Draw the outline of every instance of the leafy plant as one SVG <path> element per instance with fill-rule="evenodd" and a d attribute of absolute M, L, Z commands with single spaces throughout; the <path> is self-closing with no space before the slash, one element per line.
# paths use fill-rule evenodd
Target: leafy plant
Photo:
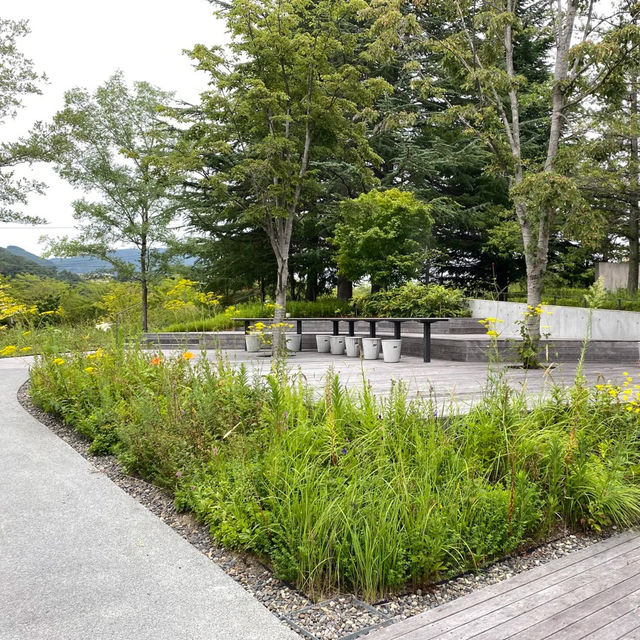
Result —
<path fill-rule="evenodd" d="M 363 315 L 390 317 L 458 317 L 470 315 L 463 292 L 458 289 L 449 288 L 436 284 L 423 285 L 415 283 L 408 283 L 399 287 L 377 293 L 367 298 L 361 299 L 360 305 Z"/>
<path fill-rule="evenodd" d="M 172 359 L 130 350 L 100 350 L 94 353 L 43 356 L 31 370 L 31 394 L 35 403 L 65 420 L 91 440 L 94 453 L 114 453 L 127 469 L 173 491 L 177 508 L 190 510 L 208 525 L 216 543 L 252 553 L 271 565 L 276 573 L 316 597 L 349 589 L 370 601 L 408 584 L 423 585 L 480 566 L 565 527 L 591 529 L 632 524 L 640 520 L 640 488 L 637 471 L 640 460 L 640 392 L 627 372 L 621 385 L 603 384 L 589 389 L 579 377 L 571 388 L 556 388 L 548 398 L 533 400 L 509 388 L 499 374 L 491 378 L 481 401 L 464 415 L 451 404 L 446 422 L 438 418 L 433 403 L 425 399 L 409 400 L 403 385 L 395 385 L 389 398 L 378 398 L 366 383 L 355 393 L 347 392 L 332 374 L 320 396 L 303 379 L 278 365 L 265 377 L 250 377 L 244 368 L 218 361 L 196 360 L 188 352 Z"/>

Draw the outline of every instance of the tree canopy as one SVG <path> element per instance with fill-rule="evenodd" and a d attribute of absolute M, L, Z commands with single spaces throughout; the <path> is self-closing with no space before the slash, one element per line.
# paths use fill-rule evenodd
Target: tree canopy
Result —
<path fill-rule="evenodd" d="M 170 197 L 174 176 L 162 168 L 161 159 L 168 153 L 170 145 L 167 129 L 158 116 L 159 107 L 170 102 L 172 95 L 144 82 L 136 82 L 131 90 L 120 73 L 113 76 L 92 94 L 82 88 L 66 92 L 64 109 L 55 115 L 53 124 L 45 134 L 51 145 L 50 151 L 59 175 L 91 197 L 74 201 L 74 214 L 80 234 L 73 238 L 64 238 L 50 243 L 50 252 L 61 257 L 84 255 L 98 257 L 112 264 L 121 272 L 139 281 L 141 288 L 142 326 L 147 328 L 147 283 L 167 256 L 156 250 L 171 242 L 174 236 L 171 225 L 177 214 L 177 202 Z M 139 253 L 138 268 L 133 270 L 130 263 L 119 259 L 112 251 L 122 243 L 135 246 Z"/>
<path fill-rule="evenodd" d="M 426 257 L 430 238 L 429 232 L 432 222 L 430 207 L 417 200 L 413 194 L 395 189 L 384 191 L 373 190 L 351 200 L 344 200 L 340 206 L 341 220 L 336 227 L 334 241 L 337 248 L 337 262 L 340 272 L 351 280 L 358 280 L 365 276 L 370 278 L 373 289 L 398 285 L 410 279 L 419 276 Z"/>
<path fill-rule="evenodd" d="M 20 51 L 18 41 L 30 32 L 26 21 L 17 21 L 0 18 L 0 127 L 16 116 L 25 96 L 42 93 L 40 87 L 46 78 L 35 70 L 33 62 Z M 0 221 L 38 222 L 36 218 L 25 216 L 19 212 L 19 207 L 26 204 L 30 192 L 43 192 L 44 185 L 39 181 L 17 176 L 15 168 L 19 165 L 30 162 L 40 154 L 30 147 L 0 137 Z"/>

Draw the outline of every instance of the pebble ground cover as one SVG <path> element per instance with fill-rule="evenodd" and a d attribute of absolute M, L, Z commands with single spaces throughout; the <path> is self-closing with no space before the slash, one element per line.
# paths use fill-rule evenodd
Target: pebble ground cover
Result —
<path fill-rule="evenodd" d="M 364 381 L 358 396 L 348 395 L 331 375 L 322 398 L 315 397 L 301 376 L 289 375 L 278 363 L 268 377 L 250 378 L 245 370 L 224 362 L 192 361 L 188 353 L 172 360 L 139 352 L 107 350 L 85 355 L 40 357 L 31 373 L 31 394 L 36 405 L 60 417 L 90 440 L 93 453 L 114 453 L 127 470 L 173 491 L 177 508 L 191 511 L 207 525 L 215 542 L 227 548 L 247 551 L 270 563 L 276 574 L 316 598 L 346 590 L 370 601 L 406 587 L 425 585 L 478 567 L 565 527 L 576 530 L 632 525 L 640 517 L 638 389 L 628 374 L 621 386 L 587 387 L 579 377 L 570 388 L 560 389 L 531 407 L 496 375 L 488 384 L 484 400 L 469 413 L 440 418 L 428 400 L 409 400 L 399 385 L 387 400 L 374 397 Z"/>

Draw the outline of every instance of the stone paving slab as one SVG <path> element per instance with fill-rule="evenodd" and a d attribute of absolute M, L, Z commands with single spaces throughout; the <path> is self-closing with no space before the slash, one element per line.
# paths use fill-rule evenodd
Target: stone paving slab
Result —
<path fill-rule="evenodd" d="M 24 411 L 15 398 L 18 388 L 26 380 L 29 358 L 0 360 L 0 581 L 0 640 L 268 640 L 291 640 L 299 638 L 230 577 L 144 507 L 131 498 L 59 438 Z"/>

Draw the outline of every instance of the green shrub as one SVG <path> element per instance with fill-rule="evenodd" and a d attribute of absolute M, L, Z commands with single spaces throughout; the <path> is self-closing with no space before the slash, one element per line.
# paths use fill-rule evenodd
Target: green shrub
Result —
<path fill-rule="evenodd" d="M 639 521 L 640 398 L 629 376 L 620 388 L 607 385 L 587 389 L 579 379 L 573 387 L 556 389 L 548 398 L 534 401 L 507 388 L 501 379 L 492 380 L 482 401 L 466 414 L 457 414 L 453 405 L 446 421 L 438 418 L 428 400 L 409 400 L 402 385 L 394 385 L 390 398 L 379 398 L 365 385 L 356 396 L 345 391 L 333 376 L 322 395 L 315 394 L 300 375 L 291 377 L 277 366 L 265 379 L 225 362 L 189 361 L 191 353 L 171 359 L 130 351 L 110 351 L 97 354 L 41 357 L 31 371 L 31 396 L 37 405 L 57 414 L 91 439 L 95 453 L 115 453 L 127 469 L 173 491 L 178 509 L 188 509 L 209 526 L 213 540 L 226 547 L 251 552 L 271 564 L 277 574 L 316 597 L 338 590 L 351 590 L 370 601 L 408 584 L 423 585 L 477 567 L 565 527 L 598 529 L 611 525 L 626 526 Z"/>
<path fill-rule="evenodd" d="M 239 304 L 233 307 L 231 312 L 227 311 L 219 313 L 212 317 L 207 317 L 186 321 L 172 323 L 167 327 L 167 331 L 183 332 L 192 331 L 217 331 L 230 330 L 239 325 L 233 321 L 234 317 L 262 318 L 267 317 L 273 317 L 274 304 L 263 305 L 257 302 Z M 306 301 L 287 301 L 287 312 L 293 317 L 333 317 L 353 314 L 350 302 L 341 301 L 331 297 L 325 297 L 312 302 Z"/>
<path fill-rule="evenodd" d="M 361 301 L 361 315 L 388 317 L 462 317 L 470 315 L 463 292 L 458 289 L 453 289 L 435 284 L 424 285 L 413 283 L 408 283 L 402 286 L 386 291 L 381 291 Z"/>

